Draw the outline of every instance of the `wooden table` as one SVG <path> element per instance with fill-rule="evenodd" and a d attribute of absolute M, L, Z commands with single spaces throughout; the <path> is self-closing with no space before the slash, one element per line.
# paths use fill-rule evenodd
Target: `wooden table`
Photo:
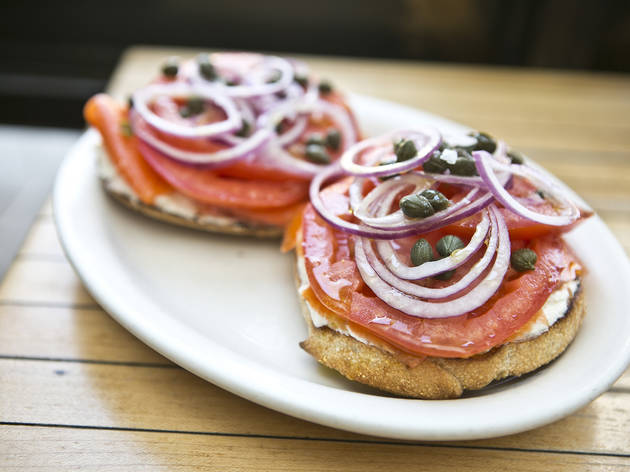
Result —
<path fill-rule="evenodd" d="M 404 470 L 630 470 L 630 370 L 606 393 L 572 416 L 537 430 L 501 438 L 469 442 L 411 443 L 356 435 L 312 424 L 261 407 L 224 391 L 183 370 L 141 343 L 104 313 L 85 290 L 65 258 L 57 240 L 49 204 L 44 207 L 20 253 L 0 286 L 0 470 L 292 470 L 355 470 L 359 471 Z M 344 88 L 419 107 L 502 137 L 542 163 L 587 199 L 630 252 L 630 80 L 628 76 L 313 57 L 306 58 L 314 70 Z M 125 54 L 109 89 L 121 97 L 153 75 L 162 58 L 173 53 L 188 55 L 195 51 L 135 48 Z"/>

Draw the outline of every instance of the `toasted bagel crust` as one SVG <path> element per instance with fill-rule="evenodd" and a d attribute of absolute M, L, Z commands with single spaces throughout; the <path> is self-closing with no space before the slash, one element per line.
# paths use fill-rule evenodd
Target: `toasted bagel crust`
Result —
<path fill-rule="evenodd" d="M 337 371 L 349 379 L 401 396 L 428 399 L 444 399 L 460 397 L 465 390 L 474 390 L 482 388 L 495 380 L 500 380 L 510 376 L 519 376 L 531 372 L 553 360 L 564 351 L 576 335 L 585 314 L 584 291 L 580 288 L 574 297 L 567 313 L 545 333 L 529 341 L 505 344 L 486 353 L 463 359 L 428 357 L 415 367 L 411 368 L 397 359 L 392 354 L 325 327 L 317 328 L 313 325 L 305 299 L 300 297 L 304 316 L 309 328 L 309 337 L 299 345 L 320 363 Z"/>
<path fill-rule="evenodd" d="M 251 236 L 262 238 L 277 238 L 283 235 L 283 228 L 275 226 L 249 223 L 237 221 L 231 222 L 218 221 L 214 224 L 209 217 L 205 217 L 203 221 L 199 221 L 198 217 L 189 218 L 167 212 L 157 206 L 146 204 L 137 199 L 130 198 L 126 193 L 117 192 L 110 183 L 110 179 L 104 176 L 100 176 L 101 183 L 107 194 L 123 205 L 148 217 L 167 223 L 194 229 L 215 233 Z"/>

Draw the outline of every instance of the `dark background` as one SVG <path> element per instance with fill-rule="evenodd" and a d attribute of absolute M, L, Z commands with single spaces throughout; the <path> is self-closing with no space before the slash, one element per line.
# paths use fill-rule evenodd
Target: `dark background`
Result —
<path fill-rule="evenodd" d="M 24 1 L 0 0 L 0 122 L 75 127 L 82 127 L 81 107 L 89 96 L 103 89 L 122 51 L 131 44 L 145 44 L 274 51 L 284 53 L 304 53 L 453 62 L 625 72 L 630 72 L 630 2 L 619 0 L 596 1 L 542 0 L 366 0 L 360 1 L 338 0 L 260 0 L 203 1 L 197 0 Z"/>

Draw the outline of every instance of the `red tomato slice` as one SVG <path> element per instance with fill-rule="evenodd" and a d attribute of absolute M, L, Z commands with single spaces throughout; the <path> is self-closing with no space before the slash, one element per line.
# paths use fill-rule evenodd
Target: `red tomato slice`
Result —
<path fill-rule="evenodd" d="M 500 209 L 504 217 L 509 230 L 511 239 L 523 239 L 530 240 L 551 233 L 561 234 L 571 230 L 583 220 L 592 214 L 581 209 L 581 217 L 575 222 L 569 225 L 560 227 L 537 223 L 522 217 L 505 208 Z M 518 199 L 529 208 L 539 213 L 551 215 L 556 214 L 556 209 L 550 201 L 541 197 L 537 192 L 537 188 L 528 181 L 518 176 L 514 176 L 512 185 L 509 189 L 510 194 Z M 474 232 L 481 217 L 477 214 L 445 227 L 446 231 L 459 236 L 470 237 Z M 452 187 L 448 186 L 445 191 L 449 191 Z"/>
<path fill-rule="evenodd" d="M 125 136 L 121 131 L 122 124 L 127 123 L 127 109 L 106 94 L 98 94 L 91 98 L 84 107 L 84 115 L 87 122 L 99 130 L 109 156 L 118 171 L 132 188 L 141 201 L 148 204 L 152 204 L 156 196 L 172 191 L 171 186 L 147 164 L 137 149 L 137 138 L 133 136 Z"/>
<path fill-rule="evenodd" d="M 363 282 L 352 256 L 352 242 L 348 235 L 334 229 L 318 216 L 312 206 L 308 204 L 303 216 L 302 234 L 305 265 L 311 287 L 322 304 L 341 317 L 359 325 L 394 346 L 410 354 L 446 357 L 467 357 L 484 352 L 502 343 L 527 322 L 542 306 L 560 280 L 564 270 L 576 259 L 557 235 L 550 234 L 528 244 L 538 255 L 536 270 L 520 273 L 509 269 L 503 284 L 494 296 L 481 307 L 465 315 L 443 319 L 425 319 L 412 317 L 390 307 L 377 297 Z M 463 265 L 454 276 L 458 277 L 467 270 Z M 525 242 L 515 242 L 520 248 Z M 372 322 L 378 318 L 378 323 Z"/>
<path fill-rule="evenodd" d="M 214 172 L 209 170 L 179 163 L 163 155 L 139 140 L 138 148 L 151 167 L 175 188 L 183 194 L 201 202 L 231 208 L 254 209 L 268 209 L 285 207 L 307 199 L 308 184 L 304 182 L 292 181 L 275 182 L 262 180 L 246 180 L 221 177 Z"/>

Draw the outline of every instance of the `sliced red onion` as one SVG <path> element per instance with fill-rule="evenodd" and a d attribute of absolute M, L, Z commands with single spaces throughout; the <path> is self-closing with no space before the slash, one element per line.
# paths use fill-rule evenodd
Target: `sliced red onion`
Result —
<path fill-rule="evenodd" d="M 130 115 L 130 123 L 134 132 L 139 139 L 171 158 L 189 164 L 200 164 L 207 168 L 221 167 L 235 162 L 248 156 L 260 150 L 272 137 L 272 133 L 266 129 L 261 129 L 257 131 L 251 136 L 234 145 L 230 148 L 210 153 L 206 153 L 182 150 L 167 143 L 161 140 L 145 129 L 141 121 L 140 116 L 132 112 Z"/>
<path fill-rule="evenodd" d="M 507 155 L 507 145 L 503 140 L 498 140 L 496 146 L 493 156 L 498 162 L 509 164 L 511 160 Z"/>
<path fill-rule="evenodd" d="M 234 99 L 235 103 L 241 115 L 242 122 L 246 122 L 250 124 L 251 127 L 255 126 L 256 120 L 256 116 L 250 104 L 246 100 L 242 99 Z"/>
<path fill-rule="evenodd" d="M 315 176 L 310 183 L 309 194 L 311 203 L 323 219 L 336 228 L 357 235 L 377 239 L 391 240 L 414 235 L 423 232 L 437 229 L 474 214 L 492 203 L 493 199 L 492 194 L 481 192 L 480 196 L 449 216 L 442 219 L 433 219 L 419 228 L 416 224 L 385 230 L 370 227 L 366 225 L 349 222 L 329 212 L 320 197 L 321 187 L 325 182 L 342 177 L 346 173 L 337 165 L 330 165 Z M 422 224 L 426 220 L 421 220 L 418 224 Z"/>
<path fill-rule="evenodd" d="M 298 116 L 295 120 L 294 124 L 286 131 L 281 134 L 277 137 L 276 141 L 280 146 L 284 147 L 296 141 L 304 132 L 308 125 L 308 117 L 304 116 Z"/>
<path fill-rule="evenodd" d="M 466 216 L 461 216 L 464 212 L 468 215 L 475 213 L 492 202 L 490 198 L 485 204 L 478 205 L 481 197 L 491 195 L 478 188 L 472 188 L 462 199 L 455 203 L 450 204 L 448 208 L 425 218 L 407 218 L 400 209 L 390 214 L 386 214 L 383 216 L 373 216 L 362 211 L 356 212 L 355 216 L 365 224 L 379 229 L 388 230 L 413 229 L 417 232 L 425 232 L 435 228 L 442 222 L 448 219 L 449 222 L 456 221 Z M 388 207 L 384 201 L 382 206 L 388 211 L 391 206 L 391 201 Z M 475 210 L 471 213 L 470 211 L 471 207 Z M 455 219 L 451 218 L 455 215 Z"/>
<path fill-rule="evenodd" d="M 201 76 L 198 71 L 192 76 L 193 83 L 199 84 L 206 87 L 220 89 L 221 93 L 231 97 L 250 98 L 273 94 L 283 91 L 293 82 L 294 74 L 292 65 L 285 59 L 275 56 L 268 56 L 246 53 L 220 53 L 209 56 L 211 61 L 219 71 L 221 75 L 228 75 L 239 78 L 241 83 L 229 86 L 219 81 L 208 81 Z M 269 82 L 271 71 L 278 71 L 281 75 L 275 82 Z M 248 61 L 238 61 L 243 54 L 247 55 Z"/>
<path fill-rule="evenodd" d="M 485 182 L 478 176 L 464 176 L 449 174 L 441 174 L 429 173 L 417 170 L 412 172 L 423 177 L 431 179 L 437 182 L 458 185 L 481 187 L 485 188 Z"/>
<path fill-rule="evenodd" d="M 288 102 L 260 116 L 258 120 L 258 127 L 265 129 L 274 130 L 276 125 L 288 116 L 297 117 L 296 122 L 303 115 L 307 113 L 323 113 L 331 118 L 342 137 L 342 143 L 344 147 L 354 144 L 357 138 L 356 132 L 350 116 L 343 107 L 319 99 L 312 102 L 303 99 Z M 289 130 L 264 149 L 259 158 L 268 165 L 274 166 L 284 172 L 309 179 L 327 167 L 296 158 L 281 146 L 283 136 L 293 131 Z"/>
<path fill-rule="evenodd" d="M 327 167 L 297 158 L 291 154 L 278 144 L 276 140 L 272 140 L 261 152 L 257 157 L 257 161 L 263 163 L 268 167 L 272 167 L 284 173 L 308 180 Z"/>
<path fill-rule="evenodd" d="M 450 256 L 434 261 L 430 261 L 418 266 L 409 266 L 399 259 L 390 242 L 382 241 L 377 242 L 377 246 L 378 252 L 387 267 L 394 275 L 403 279 L 412 280 L 418 280 L 436 275 L 457 268 L 468 260 L 473 254 L 477 252 L 484 242 L 490 226 L 490 218 L 487 211 L 482 211 L 482 218 L 469 242 L 464 248 L 454 251 Z"/>
<path fill-rule="evenodd" d="M 389 198 L 377 201 L 378 209 L 376 213 L 370 211 L 379 197 L 400 182 L 413 178 L 407 176 L 412 175 L 430 182 L 436 181 L 443 182 L 455 182 L 456 180 L 451 181 L 448 176 L 438 174 L 432 175 L 421 172 L 411 172 L 400 176 L 394 177 L 376 187 L 364 199 L 360 199 L 358 188 L 362 189 L 363 181 L 359 179 L 350 187 L 350 198 L 354 215 L 363 223 L 371 227 L 384 230 L 403 230 L 412 228 L 419 232 L 426 232 L 446 225 L 475 213 L 491 203 L 494 197 L 485 188 L 485 184 L 480 187 L 472 187 L 464 197 L 457 202 L 450 204 L 448 208 L 426 218 L 407 218 L 400 209 L 388 214 L 395 196 L 401 189 L 396 187 L 394 192 L 390 192 Z M 509 181 L 510 173 L 503 171 L 499 177 L 501 185 L 505 185 Z M 471 177 L 458 177 L 462 179 L 474 179 Z M 480 177 L 476 177 L 477 181 L 483 182 Z M 468 187 L 472 182 L 466 181 Z"/>
<path fill-rule="evenodd" d="M 323 113 L 331 118 L 341 133 L 343 146 L 348 147 L 354 145 L 357 139 L 356 131 L 351 118 L 345 108 L 335 104 L 319 99 L 311 102 L 304 99 L 297 99 L 299 100 L 288 101 L 264 114 L 258 118 L 258 127 L 264 127 L 273 128 L 284 119 L 295 117 L 301 114 L 309 114 Z"/>
<path fill-rule="evenodd" d="M 531 168 L 523 169 L 516 165 L 501 165 L 495 162 L 486 151 L 475 151 L 473 155 L 480 176 L 486 183 L 489 190 L 500 203 L 513 212 L 527 219 L 543 224 L 554 226 L 564 226 L 572 223 L 580 217 L 580 211 L 571 200 L 549 177 L 539 174 Z M 507 170 L 513 173 L 526 174 L 531 178 L 538 180 L 540 184 L 544 186 L 543 190 L 550 190 L 550 196 L 561 203 L 567 211 L 563 214 L 553 215 L 547 215 L 536 212 L 524 206 L 507 191 L 499 180 L 493 169 Z"/>
<path fill-rule="evenodd" d="M 428 178 L 415 174 L 409 173 L 388 180 L 378 185 L 359 201 L 360 196 L 357 192 L 357 185 L 361 194 L 365 178 L 356 178 L 349 190 L 351 206 L 356 217 L 371 226 L 376 226 L 364 219 L 364 215 L 368 215 L 368 209 L 376 202 L 389 195 L 388 203 L 384 203 L 380 206 L 387 207 L 386 212 L 393 202 L 393 198 L 406 187 L 413 186 L 413 190 L 409 193 L 415 193 L 428 188 L 432 185 L 432 181 Z"/>
<path fill-rule="evenodd" d="M 438 148 L 441 142 L 441 134 L 433 127 L 426 126 L 422 128 L 405 130 L 397 130 L 377 137 L 364 140 L 356 144 L 345 151 L 340 160 L 340 165 L 348 174 L 358 176 L 384 176 L 406 171 L 416 168 L 429 158 L 433 152 Z M 384 160 L 392 164 L 376 166 L 376 162 L 367 162 L 363 165 L 354 162 L 358 155 L 367 150 L 382 147 L 389 148 L 390 158 Z M 400 139 L 407 139 L 413 141 L 417 150 L 416 156 L 403 162 L 396 162 L 394 151 L 394 142 Z"/>
<path fill-rule="evenodd" d="M 138 90 L 133 95 L 134 110 L 138 112 L 146 122 L 159 130 L 176 136 L 191 137 L 208 137 L 236 131 L 242 126 L 240 115 L 233 100 L 215 89 L 210 89 L 206 87 L 197 87 L 181 82 L 175 82 L 167 84 L 154 84 Z M 198 96 L 212 102 L 224 110 L 227 116 L 223 121 L 200 126 L 186 126 L 167 120 L 152 112 L 148 106 L 149 102 L 158 95 L 173 97 L 183 97 Z"/>
<path fill-rule="evenodd" d="M 361 238 L 355 238 L 355 259 L 360 273 L 364 281 L 378 297 L 390 306 L 412 316 L 424 318 L 444 318 L 461 315 L 481 306 L 494 294 L 501 284 L 509 266 L 510 252 L 510 243 L 508 230 L 502 215 L 494 205 L 489 208 L 497 222 L 498 230 L 498 246 L 494 263 L 487 275 L 470 291 L 458 298 L 444 302 L 434 302 L 426 301 L 402 292 L 380 278 L 368 261 Z"/>
<path fill-rule="evenodd" d="M 415 234 L 415 230 L 391 231 L 385 231 L 372 228 L 347 221 L 330 212 L 326 207 L 323 202 L 320 195 L 322 185 L 329 180 L 334 180 L 346 175 L 338 165 L 333 164 L 315 175 L 311 182 L 309 189 L 309 195 L 311 203 L 320 216 L 335 228 L 360 236 L 378 239 L 397 239 Z"/>
<path fill-rule="evenodd" d="M 397 289 L 410 295 L 430 299 L 445 298 L 455 294 L 466 288 L 475 280 L 479 277 L 488 266 L 494 256 L 498 243 L 498 227 L 493 214 L 490 215 L 491 224 L 489 240 L 485 253 L 462 278 L 455 283 L 446 287 L 440 288 L 431 288 L 421 286 L 400 278 L 388 270 L 386 266 L 380 261 L 375 253 L 371 241 L 363 239 L 363 245 L 368 261 L 379 277 Z M 388 244 L 387 242 L 379 241 L 376 244 Z"/>

